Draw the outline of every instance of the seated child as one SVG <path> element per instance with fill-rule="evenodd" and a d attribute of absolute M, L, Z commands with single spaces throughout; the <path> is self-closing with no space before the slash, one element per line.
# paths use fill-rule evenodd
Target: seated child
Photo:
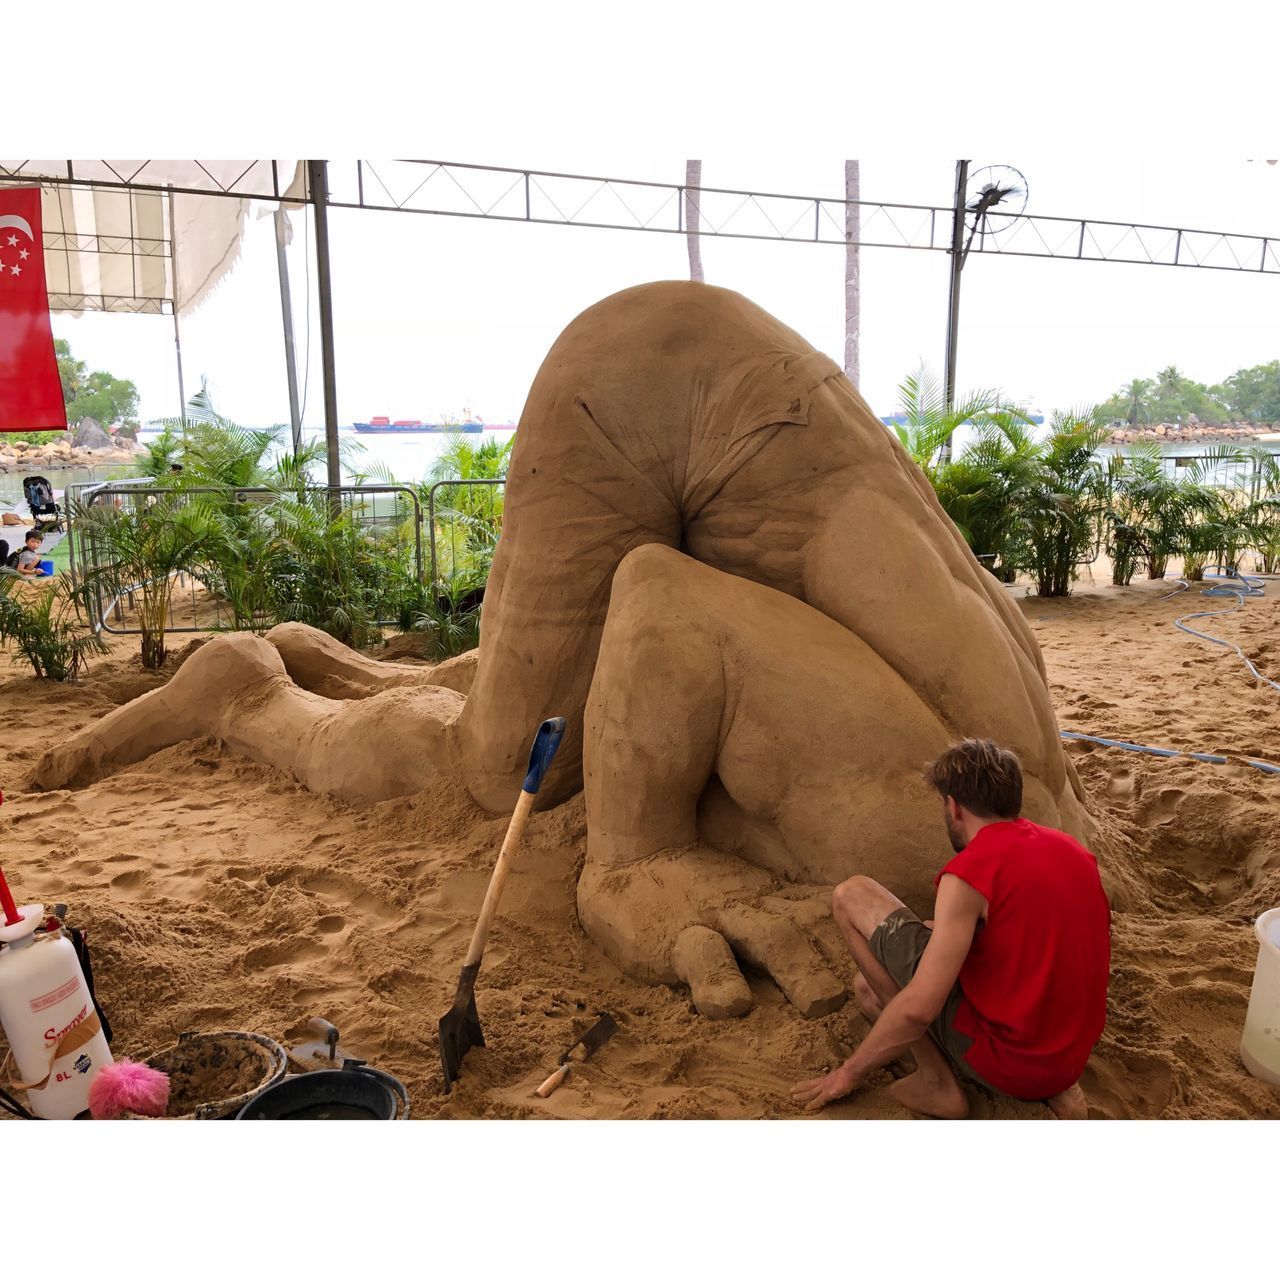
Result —
<path fill-rule="evenodd" d="M 25 546 L 18 554 L 16 566 L 17 572 L 25 576 L 44 576 L 44 571 L 40 564 L 40 558 L 39 549 L 44 537 L 38 529 L 33 528 L 26 533 L 25 540 Z"/>

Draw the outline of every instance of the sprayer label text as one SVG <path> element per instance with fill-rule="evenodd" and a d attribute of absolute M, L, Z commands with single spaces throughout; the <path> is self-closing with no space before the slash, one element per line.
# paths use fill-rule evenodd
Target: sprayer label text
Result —
<path fill-rule="evenodd" d="M 87 1003 L 71 1022 L 59 1031 L 52 1028 L 45 1030 L 43 1038 L 47 1043 L 54 1044 L 60 1041 L 72 1030 L 88 1017 L 90 1010 Z"/>
<path fill-rule="evenodd" d="M 74 976 L 55 990 L 30 1001 L 31 1012 L 39 1012 L 65 999 L 76 991 L 80 984 L 79 976 Z"/>

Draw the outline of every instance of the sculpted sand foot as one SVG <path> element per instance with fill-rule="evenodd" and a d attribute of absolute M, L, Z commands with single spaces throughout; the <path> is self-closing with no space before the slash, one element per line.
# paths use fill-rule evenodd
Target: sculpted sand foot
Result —
<path fill-rule="evenodd" d="M 921 910 L 948 849 L 919 769 L 951 739 L 991 736 L 1017 751 L 1025 767 L 1027 817 L 1086 836 L 1087 816 L 1058 738 L 1039 651 L 1022 617 L 943 514 L 927 482 L 828 357 L 738 294 L 695 283 L 659 283 L 626 290 L 585 311 L 559 337 L 534 381 L 519 427 L 506 491 L 505 522 L 486 596 L 479 660 L 429 668 L 372 662 L 295 623 L 259 637 L 219 636 L 191 658 L 169 685 L 119 709 L 44 758 L 36 774 L 40 786 L 75 786 L 181 739 L 211 734 L 321 790 L 361 803 L 417 791 L 435 771 L 452 772 L 489 811 L 508 811 L 518 790 L 533 726 L 550 714 L 568 717 L 569 731 L 541 797 L 546 806 L 586 788 L 589 846 L 577 898 L 586 932 L 626 970 L 651 980 L 687 983 L 706 1014 L 737 1016 L 751 1004 L 737 961 L 767 971 L 802 1012 L 820 1015 L 844 997 L 777 888 L 788 882 L 822 887 L 862 872 Z"/>

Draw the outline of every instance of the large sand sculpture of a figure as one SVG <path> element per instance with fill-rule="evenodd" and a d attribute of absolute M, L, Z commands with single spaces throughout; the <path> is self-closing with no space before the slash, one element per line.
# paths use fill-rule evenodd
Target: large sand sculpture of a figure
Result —
<path fill-rule="evenodd" d="M 1078 784 L 1061 748 L 1037 643 L 1003 589 L 977 562 L 938 504 L 928 483 L 831 360 L 741 295 L 699 283 L 641 285 L 609 297 L 575 318 L 545 357 L 520 421 L 507 487 L 505 523 L 484 606 L 479 662 L 398 668 L 364 659 L 310 628 L 288 623 L 265 636 L 219 636 L 190 658 L 168 685 L 118 709 L 42 759 L 35 780 L 46 788 L 81 784 L 185 738 L 210 735 L 321 790 L 361 804 L 413 793 L 439 772 L 457 776 L 486 810 L 509 811 L 518 790 L 533 729 L 547 715 L 566 715 L 569 729 L 540 803 L 555 806 L 585 787 L 589 846 L 577 893 L 584 930 L 626 970 L 650 980 L 689 984 L 697 1008 L 713 1017 L 745 1013 L 752 998 L 737 961 L 767 970 L 802 1013 L 815 1016 L 840 1005 L 845 992 L 791 914 L 795 891 L 779 896 L 782 883 L 831 885 L 857 872 L 876 877 L 918 909 L 931 902 L 933 876 L 949 854 L 936 796 L 921 781 L 921 768 L 957 737 L 988 736 L 1018 752 L 1026 771 L 1026 816 L 1081 836 L 1086 817 Z"/>

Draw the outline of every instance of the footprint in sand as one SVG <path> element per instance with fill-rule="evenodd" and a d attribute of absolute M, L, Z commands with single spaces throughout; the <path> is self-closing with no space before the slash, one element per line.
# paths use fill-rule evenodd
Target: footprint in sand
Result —
<path fill-rule="evenodd" d="M 1160 789 L 1144 808 L 1141 817 L 1145 823 L 1153 825 L 1164 825 L 1176 820 L 1178 808 L 1186 793 L 1178 788 L 1167 787 Z"/>
<path fill-rule="evenodd" d="M 243 958 L 245 968 L 252 973 L 265 971 L 307 961 L 324 954 L 324 949 L 315 941 L 304 939 L 271 942 L 250 949 Z"/>
<path fill-rule="evenodd" d="M 1169 1062 L 1157 1056 L 1138 1053 L 1123 1053 L 1117 1059 L 1108 1059 L 1096 1055 L 1087 1066 L 1081 1083 L 1089 1103 L 1090 1117 L 1118 1119 L 1152 1118 L 1160 1116 L 1172 1100 L 1175 1090 L 1174 1072 Z"/>
<path fill-rule="evenodd" d="M 143 870 L 137 869 L 120 873 L 111 879 L 110 884 L 113 889 L 119 891 L 132 891 L 144 885 L 148 874 Z"/>
<path fill-rule="evenodd" d="M 1129 799 L 1133 796 L 1135 785 L 1134 770 L 1122 767 L 1112 771 L 1108 778 L 1105 789 L 1105 793 L 1108 797 L 1118 799 Z"/>

